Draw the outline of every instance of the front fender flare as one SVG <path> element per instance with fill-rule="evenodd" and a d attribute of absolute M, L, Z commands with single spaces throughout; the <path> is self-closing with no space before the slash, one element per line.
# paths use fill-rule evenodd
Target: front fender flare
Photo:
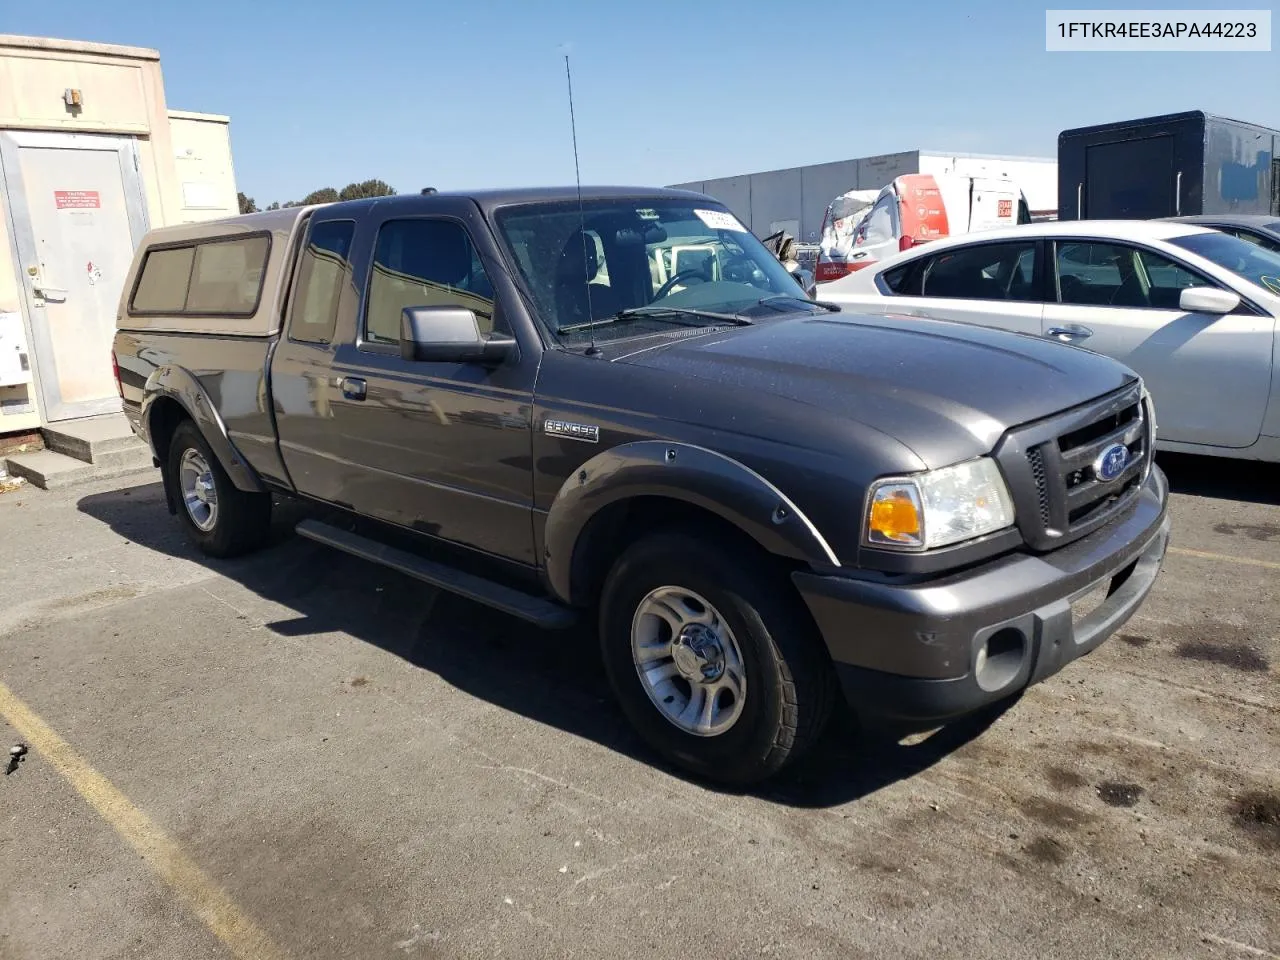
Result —
<path fill-rule="evenodd" d="M 173 365 L 165 365 L 154 370 L 146 381 L 141 408 L 141 421 L 145 426 L 154 453 L 157 445 L 151 435 L 151 418 L 156 400 L 163 397 L 173 399 L 184 409 L 197 426 L 236 488 L 248 492 L 265 492 L 266 488 L 261 479 L 240 453 L 230 438 L 215 405 L 195 375 L 185 368 Z"/>
<path fill-rule="evenodd" d="M 665 497 L 695 505 L 727 520 L 772 553 L 820 565 L 839 566 L 838 558 L 816 527 L 788 497 L 764 477 L 737 461 L 709 449 L 689 444 L 654 440 L 626 443 L 602 452 L 584 463 L 565 481 L 549 509 L 544 536 L 544 559 L 547 584 L 558 598 L 569 603 L 573 595 L 574 554 L 584 529 L 601 510 L 621 500 L 650 496 Z"/>

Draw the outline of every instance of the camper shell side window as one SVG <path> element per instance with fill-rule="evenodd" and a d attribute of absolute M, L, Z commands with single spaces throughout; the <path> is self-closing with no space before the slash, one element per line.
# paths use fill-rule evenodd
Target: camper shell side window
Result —
<path fill-rule="evenodd" d="M 147 249 L 130 295 L 128 313 L 132 316 L 210 316 L 234 318 L 253 317 L 258 310 L 271 246 L 271 233 L 265 232 L 160 245 Z"/>

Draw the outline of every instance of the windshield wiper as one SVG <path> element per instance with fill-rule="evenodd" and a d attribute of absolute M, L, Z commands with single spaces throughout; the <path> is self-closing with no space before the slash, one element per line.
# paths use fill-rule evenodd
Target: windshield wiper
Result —
<path fill-rule="evenodd" d="M 841 308 L 837 304 L 809 299 L 804 297 L 783 294 L 766 297 L 759 300 L 757 305 L 761 305 L 770 304 L 780 300 L 784 300 L 802 303 L 820 308 L 829 312 L 840 312 Z"/>
<path fill-rule="evenodd" d="M 741 326 L 753 325 L 754 321 L 738 314 L 723 313 L 692 308 L 653 305 L 627 309 L 618 312 L 612 319 L 621 320 L 637 318 L 652 318 L 660 320 L 670 317 L 685 316 Z"/>
<path fill-rule="evenodd" d="M 751 325 L 755 322 L 740 315 L 687 308 L 660 306 L 646 306 L 621 310 L 617 313 L 592 322 L 584 322 L 556 327 L 556 333 L 573 332 L 620 321 L 643 318 L 686 326 L 696 326 L 680 318 L 704 319 L 741 326 Z"/>

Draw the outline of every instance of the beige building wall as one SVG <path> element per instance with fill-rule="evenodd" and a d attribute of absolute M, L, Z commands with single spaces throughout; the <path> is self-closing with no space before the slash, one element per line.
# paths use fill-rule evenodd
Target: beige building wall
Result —
<path fill-rule="evenodd" d="M 168 110 L 158 52 L 151 49 L 87 42 L 0 34 L 0 131 L 38 131 L 125 136 L 135 139 L 148 227 L 207 220 L 239 213 L 226 117 Z M 37 364 L 30 346 L 31 331 L 10 236 L 12 228 L 4 194 L 0 189 L 0 317 L 21 313 L 31 365 Z M 0 434 L 41 425 L 39 401 L 34 385 L 0 386 Z M 24 389 L 31 400 L 31 413 L 5 413 L 19 408 Z M 0 323 L 0 350 L 8 347 L 14 336 Z M 67 105 L 63 94 L 69 90 L 79 91 L 79 104 Z"/>
<path fill-rule="evenodd" d="M 191 223 L 239 215 L 239 210 L 229 134 L 229 117 L 217 115 L 170 110 L 168 114 L 170 132 L 181 206 L 178 219 L 170 219 L 169 224 L 177 222 Z"/>

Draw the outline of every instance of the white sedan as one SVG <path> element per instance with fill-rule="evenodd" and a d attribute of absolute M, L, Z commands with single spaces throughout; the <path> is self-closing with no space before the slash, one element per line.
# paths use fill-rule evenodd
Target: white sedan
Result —
<path fill-rule="evenodd" d="M 1037 223 L 936 240 L 817 288 L 816 299 L 840 305 L 844 310 L 960 321 L 1062 340 L 1121 360 L 1143 377 L 1152 395 L 1158 419 L 1159 449 L 1280 462 L 1280 342 L 1276 334 L 1280 311 L 1280 255 L 1213 229 L 1166 221 L 1085 221 Z"/>

